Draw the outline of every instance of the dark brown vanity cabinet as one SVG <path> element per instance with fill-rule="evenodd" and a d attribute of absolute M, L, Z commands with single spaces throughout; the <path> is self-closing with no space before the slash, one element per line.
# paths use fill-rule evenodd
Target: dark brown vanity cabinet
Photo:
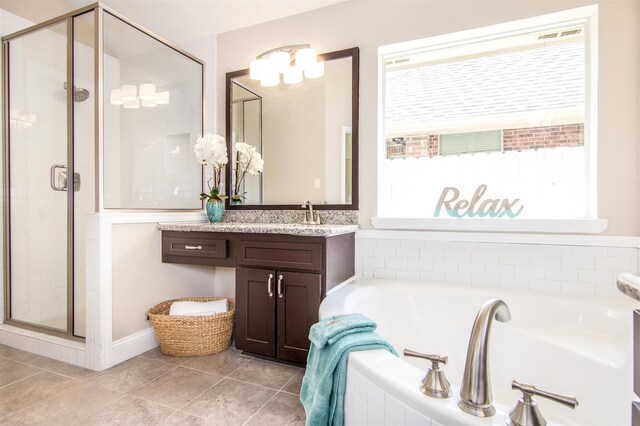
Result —
<path fill-rule="evenodd" d="M 296 362 L 306 362 L 309 345 L 308 334 L 311 325 L 318 321 L 318 310 L 321 299 L 321 275 L 317 273 L 307 273 L 261 269 L 254 269 L 239 267 L 236 273 L 236 297 L 237 301 L 236 320 L 236 347 L 249 352 Z"/>
<path fill-rule="evenodd" d="M 328 290 L 354 275 L 354 233 L 325 236 L 302 236 L 298 235 L 163 231 L 163 262 L 232 267 L 236 267 L 236 321 L 235 344 L 237 348 L 247 352 L 299 363 L 306 362 L 309 346 L 308 336 L 311 325 L 318 321 L 318 311 L 320 303 Z"/>

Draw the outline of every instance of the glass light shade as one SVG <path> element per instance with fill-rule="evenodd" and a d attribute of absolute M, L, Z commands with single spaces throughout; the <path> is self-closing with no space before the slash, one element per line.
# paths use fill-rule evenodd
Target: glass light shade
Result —
<path fill-rule="evenodd" d="M 268 65 L 268 61 L 265 59 L 256 59 L 250 62 L 250 79 L 256 80 L 260 80 L 262 77 L 264 72 Z"/>
<path fill-rule="evenodd" d="M 146 83 L 148 84 L 143 84 L 139 85 L 139 98 L 143 100 L 153 100 L 156 92 L 156 87 L 154 84 Z"/>
<path fill-rule="evenodd" d="M 141 106 L 144 107 L 155 107 L 158 105 L 155 101 L 154 99 L 149 100 L 147 99 L 141 99 Z"/>
<path fill-rule="evenodd" d="M 300 83 L 303 79 L 303 70 L 296 67 L 289 67 L 284 73 L 283 78 L 284 76 L 284 83 L 289 84 L 293 84 Z"/>
<path fill-rule="evenodd" d="M 135 109 L 140 108 L 140 99 L 136 98 L 134 100 L 130 101 L 124 101 L 123 106 L 124 108 L 131 109 Z"/>
<path fill-rule="evenodd" d="M 122 85 L 120 91 L 121 89 L 121 100 L 125 102 L 125 103 L 129 101 L 134 101 L 137 97 L 137 87 L 134 85 Z"/>
<path fill-rule="evenodd" d="M 317 50 L 310 48 L 304 48 L 296 51 L 295 58 L 295 67 L 303 71 L 311 68 L 315 64 L 317 63 Z"/>
<path fill-rule="evenodd" d="M 122 94 L 121 89 L 112 89 L 110 93 L 110 100 L 111 104 L 116 105 L 121 105 L 124 103 L 122 99 Z"/>
<path fill-rule="evenodd" d="M 312 66 L 304 71 L 304 75 L 305 77 L 310 79 L 322 77 L 324 74 L 324 62 L 318 62 Z"/>
<path fill-rule="evenodd" d="M 156 92 L 155 96 L 154 101 L 157 105 L 164 105 L 169 103 L 170 99 L 170 92 L 168 91 L 164 91 L 160 92 Z"/>
<path fill-rule="evenodd" d="M 289 67 L 290 63 L 290 57 L 289 53 L 282 51 L 276 51 L 269 54 L 268 59 L 270 64 L 278 73 L 282 73 L 286 71 Z"/>
<path fill-rule="evenodd" d="M 280 82 L 280 74 L 271 70 L 263 75 L 262 79 L 260 81 L 261 86 L 268 87 L 277 86 Z"/>

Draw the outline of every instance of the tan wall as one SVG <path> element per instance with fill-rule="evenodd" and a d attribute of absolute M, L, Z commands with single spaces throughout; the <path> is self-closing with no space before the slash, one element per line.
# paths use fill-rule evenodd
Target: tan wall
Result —
<path fill-rule="evenodd" d="M 113 254 L 112 276 L 113 284 L 113 341 L 143 330 L 151 326 L 146 319 L 146 311 L 157 303 L 169 299 L 194 296 L 211 296 L 225 293 L 216 293 L 214 286 L 214 268 L 201 266 L 166 264 L 161 262 L 161 232 L 156 229 L 157 223 L 127 224 L 114 225 L 112 234 Z"/>
<path fill-rule="evenodd" d="M 591 4 L 593 1 L 518 0 L 509 2 L 488 0 L 468 1 L 349 1 L 313 11 L 218 35 L 217 60 L 218 92 L 216 113 L 219 131 L 224 129 L 224 73 L 247 67 L 251 59 L 262 52 L 278 46 L 301 42 L 311 43 L 320 53 L 358 46 L 361 54 L 360 83 L 360 215 L 362 228 L 371 228 L 370 218 L 376 215 L 377 202 L 378 46 L 476 28 L 536 16 Z M 609 220 L 607 235 L 639 235 L 638 131 L 638 2 L 634 0 L 596 2 L 599 6 L 598 135 L 598 204 L 600 217 Z"/>

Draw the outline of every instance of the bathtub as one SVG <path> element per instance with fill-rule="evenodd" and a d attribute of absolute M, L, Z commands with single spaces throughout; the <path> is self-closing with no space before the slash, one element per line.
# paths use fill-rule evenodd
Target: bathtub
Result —
<path fill-rule="evenodd" d="M 396 357 L 383 350 L 351 353 L 348 361 L 347 388 L 345 399 L 345 421 L 347 425 L 504 425 L 509 412 L 516 404 L 519 393 L 511 390 L 511 379 L 536 386 L 541 389 L 576 396 L 580 406 L 573 410 L 542 398 L 537 398 L 541 411 L 549 424 L 585 425 L 630 425 L 630 402 L 635 399 L 632 389 L 632 310 L 640 304 L 623 296 L 607 300 L 541 295 L 535 293 L 400 281 L 358 279 L 327 296 L 320 308 L 320 318 L 339 314 L 360 312 L 378 322 L 377 332 L 389 341 L 400 354 L 404 348 L 448 356 L 449 362 L 444 368 L 453 390 L 453 397 L 443 400 L 427 397 L 419 391 L 420 381 L 431 362 L 423 359 Z M 504 300 L 511 310 L 512 320 L 506 323 L 493 322 L 489 343 L 489 365 L 496 413 L 492 418 L 482 419 L 466 414 L 457 407 L 468 342 L 473 321 L 482 303 L 493 296 Z"/>

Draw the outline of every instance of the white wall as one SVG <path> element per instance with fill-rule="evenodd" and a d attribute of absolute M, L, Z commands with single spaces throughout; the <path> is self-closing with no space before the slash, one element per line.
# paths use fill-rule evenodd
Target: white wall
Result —
<path fill-rule="evenodd" d="M 278 46 L 299 42 L 309 43 L 321 53 L 356 46 L 360 47 L 360 215 L 362 228 L 371 228 L 370 218 L 376 216 L 377 200 L 376 187 L 378 134 L 378 46 L 481 27 L 593 4 L 589 1 L 516 0 L 508 3 L 496 0 L 466 1 L 349 1 L 306 13 L 218 35 L 217 73 L 219 93 L 224 93 L 224 73 L 246 68 L 251 59 L 262 52 Z M 638 235 L 640 231 L 638 167 L 638 2 L 633 0 L 599 1 L 599 65 L 598 176 L 599 217 L 609 220 L 607 235 Z M 218 96 L 216 117 L 221 129 L 224 124 L 224 96 Z"/>

